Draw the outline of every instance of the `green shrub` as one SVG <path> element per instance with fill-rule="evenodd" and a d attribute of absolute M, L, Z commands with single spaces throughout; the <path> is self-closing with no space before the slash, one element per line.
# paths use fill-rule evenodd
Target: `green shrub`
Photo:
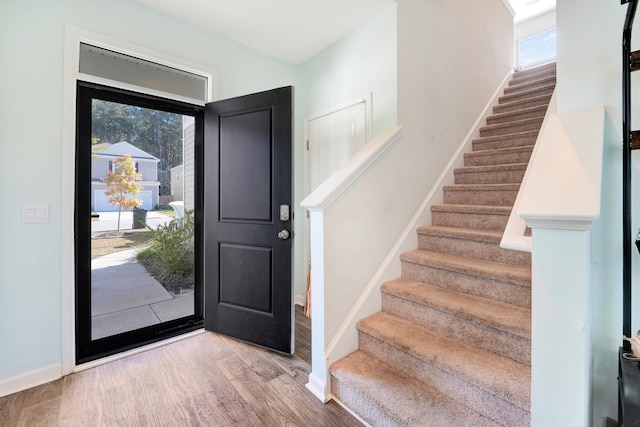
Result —
<path fill-rule="evenodd" d="M 148 246 L 137 255 L 143 265 L 153 267 L 151 272 L 158 280 L 165 281 L 179 280 L 189 275 L 193 271 L 194 257 L 193 248 L 194 220 L 192 211 L 185 211 L 184 217 L 179 221 L 174 219 L 164 225 L 160 225 L 155 229 L 148 227 L 153 233 Z"/>

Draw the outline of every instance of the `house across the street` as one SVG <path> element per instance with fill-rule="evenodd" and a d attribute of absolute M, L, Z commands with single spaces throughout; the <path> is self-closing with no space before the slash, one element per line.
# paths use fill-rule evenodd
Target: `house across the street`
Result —
<path fill-rule="evenodd" d="M 158 197 L 160 184 L 157 174 L 157 166 L 159 159 L 125 141 L 112 144 L 96 144 L 93 153 L 91 187 L 91 200 L 92 210 L 97 212 L 116 211 L 117 207 L 110 205 L 104 191 L 108 188 L 101 180 L 107 178 L 107 171 L 114 171 L 114 160 L 127 154 L 135 161 L 136 171 L 143 176 L 139 183 L 143 187 L 135 197 L 143 201 L 141 209 L 152 210 L 158 203 Z"/>

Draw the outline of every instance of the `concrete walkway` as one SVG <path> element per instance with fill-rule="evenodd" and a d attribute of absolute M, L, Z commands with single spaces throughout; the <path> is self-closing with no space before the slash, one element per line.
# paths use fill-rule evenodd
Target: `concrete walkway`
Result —
<path fill-rule="evenodd" d="M 91 286 L 92 336 L 93 340 L 140 328 L 190 315 L 194 313 L 194 304 L 193 293 L 185 293 L 178 295 L 171 294 L 136 261 L 136 248 L 111 254 L 92 260 L 91 265 Z"/>

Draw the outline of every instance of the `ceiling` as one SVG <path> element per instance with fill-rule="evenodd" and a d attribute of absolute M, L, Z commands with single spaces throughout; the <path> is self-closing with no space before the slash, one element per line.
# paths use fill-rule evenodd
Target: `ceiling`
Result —
<path fill-rule="evenodd" d="M 396 2 L 396 0 L 210 0 L 135 0 L 141 3 L 183 20 L 191 24 L 275 57 L 294 64 L 300 64 L 348 34 L 356 28 Z M 508 0 L 516 13 L 515 20 L 519 22 L 528 18 L 555 8 L 555 0 Z"/>
<path fill-rule="evenodd" d="M 508 0 L 515 13 L 514 21 L 517 23 L 521 22 L 550 11 L 556 9 L 556 0 Z"/>

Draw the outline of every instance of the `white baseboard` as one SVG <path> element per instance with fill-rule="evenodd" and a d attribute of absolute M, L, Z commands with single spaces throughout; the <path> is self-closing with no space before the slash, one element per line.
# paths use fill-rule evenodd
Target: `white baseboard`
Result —
<path fill-rule="evenodd" d="M 302 306 L 304 307 L 306 303 L 306 298 L 302 295 L 295 295 L 294 298 L 294 304 L 297 305 Z"/>
<path fill-rule="evenodd" d="M 333 398 L 332 396 L 326 393 L 325 387 L 326 385 L 322 380 L 315 375 L 312 372 L 309 376 L 309 382 L 305 385 L 307 389 L 311 391 L 314 395 L 324 403 L 326 403 Z"/>
<path fill-rule="evenodd" d="M 61 364 L 54 364 L 5 379 L 0 380 L 0 397 L 6 396 L 15 393 L 59 379 L 62 377 L 62 368 Z"/>

